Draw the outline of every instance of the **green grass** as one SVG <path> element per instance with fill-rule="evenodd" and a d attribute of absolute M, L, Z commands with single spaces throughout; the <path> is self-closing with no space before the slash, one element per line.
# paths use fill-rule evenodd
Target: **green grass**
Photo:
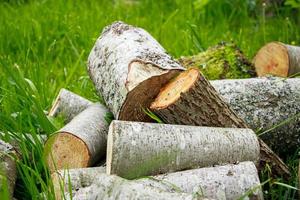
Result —
<path fill-rule="evenodd" d="M 1 0 L 0 5 L 0 131 L 5 133 L 4 139 L 8 141 L 12 137 L 19 141 L 23 159 L 18 162 L 18 168 L 20 175 L 17 185 L 16 195 L 18 199 L 41 199 L 40 192 L 44 192 L 48 199 L 54 198 L 48 171 L 43 160 L 43 147 L 36 137 L 30 142 L 20 136 L 30 133 L 35 136 L 39 134 L 51 134 L 61 126 L 61 121 L 48 120 L 46 113 L 60 88 L 64 87 L 92 100 L 99 100 L 86 72 L 86 63 L 89 52 L 104 26 L 116 20 L 121 20 L 145 28 L 175 57 L 195 54 L 222 41 L 234 41 L 250 59 L 260 47 L 267 42 L 276 40 L 291 44 L 300 45 L 300 17 L 299 10 L 292 10 L 288 7 L 274 7 L 273 17 L 268 17 L 265 8 L 260 5 L 253 6 L 253 0 L 246 1 L 242 0 L 231 1 L 227 0 L 173 0 L 155 1 L 145 0 L 134 3 L 125 3 L 121 0 L 107 1 L 85 0 Z M 271 180 L 264 185 L 268 192 L 265 196 L 270 199 L 296 199 L 296 191 L 291 187 L 297 187 L 296 180 L 297 153 L 290 155 L 287 160 L 293 172 L 293 178 L 288 183 L 281 180 Z M 267 170 L 263 177 L 262 182 L 269 179 Z M 279 182 L 287 185 L 277 184 Z"/>

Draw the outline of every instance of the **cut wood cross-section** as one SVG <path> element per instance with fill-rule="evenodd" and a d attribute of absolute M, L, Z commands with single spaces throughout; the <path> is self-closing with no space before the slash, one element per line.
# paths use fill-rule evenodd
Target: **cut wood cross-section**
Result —
<path fill-rule="evenodd" d="M 150 118 L 142 110 L 147 108 L 157 95 L 161 87 L 181 71 L 185 69 L 180 64 L 171 58 L 160 44 L 147 32 L 143 29 L 126 24 L 122 22 L 116 22 L 104 29 L 101 35 L 96 42 L 88 58 L 88 72 L 98 92 L 103 98 L 107 105 L 114 115 L 116 119 L 134 121 L 150 121 Z"/>
<path fill-rule="evenodd" d="M 199 69 L 191 68 L 181 74 L 164 86 L 150 107 L 156 114 L 160 116 L 165 123 L 201 126 L 226 127 L 247 128 L 248 126 L 229 106 L 221 97 L 209 82 L 200 72 Z M 267 163 L 273 167 L 273 173 L 282 176 L 289 177 L 290 173 L 287 166 L 283 162 L 260 138 L 259 140 L 261 149 L 261 163 L 263 167 Z"/>
<path fill-rule="evenodd" d="M 106 151 L 106 145 L 108 128 L 108 124 L 105 120 L 105 117 L 108 111 L 105 107 L 98 103 L 94 103 L 83 111 L 64 127 L 52 136 L 46 141 L 45 148 L 47 162 L 51 171 L 58 169 L 87 167 L 92 165 L 96 163 L 101 157 L 105 155 Z"/>
<path fill-rule="evenodd" d="M 257 53 L 253 61 L 257 72 L 258 76 L 264 76 L 268 74 L 284 77 L 292 76 L 300 72 L 300 47 L 296 46 L 288 45 L 283 43 L 277 42 L 271 42 L 262 47 Z"/>

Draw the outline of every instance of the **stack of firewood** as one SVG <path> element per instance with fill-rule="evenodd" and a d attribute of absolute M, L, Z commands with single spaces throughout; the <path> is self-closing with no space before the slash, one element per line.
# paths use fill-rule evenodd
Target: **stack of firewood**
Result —
<path fill-rule="evenodd" d="M 47 140 L 45 144 L 47 162 L 52 175 L 57 199 L 225 199 L 236 199 L 243 197 L 263 199 L 258 173 L 268 166 L 274 176 L 287 178 L 291 175 L 288 168 L 282 161 L 269 147 L 278 147 L 277 153 L 295 150 L 299 145 L 300 124 L 297 119 L 280 129 L 271 130 L 272 135 L 264 138 L 267 144 L 256 135 L 254 131 L 273 127 L 300 111 L 300 78 L 284 79 L 273 77 L 208 81 L 198 69 L 193 67 L 186 68 L 167 54 L 163 47 L 145 30 L 120 22 L 116 22 L 104 29 L 93 48 L 88 59 L 88 72 L 98 92 L 104 99 L 105 105 L 90 101 L 66 89 L 61 89 L 49 113 L 53 117 L 63 115 L 67 124 Z M 111 114 L 116 120 L 111 121 Z M 261 57 L 258 53 L 256 61 Z"/>

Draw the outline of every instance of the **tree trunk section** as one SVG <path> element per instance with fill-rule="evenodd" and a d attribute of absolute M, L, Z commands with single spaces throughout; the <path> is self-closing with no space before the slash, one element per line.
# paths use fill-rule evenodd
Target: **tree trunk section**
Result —
<path fill-rule="evenodd" d="M 236 113 L 240 117 L 254 130 L 261 130 L 261 132 L 268 130 L 286 120 L 291 119 L 288 123 L 264 134 L 260 136 L 273 150 L 283 156 L 296 153 L 295 152 L 300 145 L 300 78 L 295 78 L 291 79 L 273 78 L 258 78 L 246 79 L 228 80 L 212 81 L 210 82 L 217 91 Z"/>
<path fill-rule="evenodd" d="M 160 44 L 147 32 L 143 29 L 126 24 L 122 22 L 116 22 L 105 28 L 93 47 L 88 59 L 88 72 L 98 92 L 104 99 L 107 105 L 114 115 L 116 119 L 134 121 L 150 121 L 151 119 L 143 112 L 143 108 L 148 108 L 150 104 L 158 93 L 161 87 L 177 74 L 184 69 L 180 64 L 173 60 L 166 52 Z"/>
<path fill-rule="evenodd" d="M 259 144 L 255 133 L 250 129 L 219 128 L 211 127 L 201 127 L 150 123 L 119 121 L 113 121 L 109 127 L 107 154 L 107 174 L 115 174 L 125 178 L 132 179 L 143 176 L 182 170 L 187 169 L 203 167 L 226 163 L 234 163 L 240 161 L 257 161 L 259 157 Z"/>
<path fill-rule="evenodd" d="M 47 161 L 51 172 L 56 169 L 75 168 L 87 167 L 92 165 L 96 163 L 101 157 L 105 155 L 106 149 L 107 136 L 108 128 L 108 124 L 105 120 L 105 117 L 108 111 L 105 107 L 97 103 L 90 106 L 78 115 L 70 122 L 64 127 L 46 141 L 45 147 Z"/>
<path fill-rule="evenodd" d="M 262 47 L 258 52 L 253 60 L 258 76 L 264 76 L 268 74 L 284 77 L 292 76 L 300 72 L 300 47 L 296 46 L 288 45 L 283 43 L 277 42 L 271 42 Z"/>
<path fill-rule="evenodd" d="M 235 165 L 231 164 L 207 168 L 202 168 L 177 172 L 155 176 L 148 178 L 144 178 L 132 181 L 146 186 L 157 187 L 164 191 L 170 192 L 174 191 L 197 195 L 206 198 L 222 200 L 233 200 L 238 199 L 248 191 L 253 189 L 253 192 L 247 197 L 255 199 L 263 199 L 262 192 L 259 179 L 255 165 L 251 162 L 247 161 Z M 101 166 L 96 168 L 72 169 L 67 172 L 61 170 L 52 175 L 54 186 L 56 189 L 56 198 L 60 195 L 62 191 L 68 192 L 69 184 L 71 182 L 72 194 L 84 187 L 88 187 L 93 184 L 94 181 L 100 181 L 105 169 Z"/>
<path fill-rule="evenodd" d="M 151 105 L 150 108 L 159 116 L 160 116 L 165 123 L 201 126 L 226 127 L 245 128 L 249 126 L 235 113 L 217 92 L 214 88 L 197 69 L 192 68 L 182 73 L 162 88 L 159 94 Z M 290 173 L 287 166 L 282 161 L 263 141 L 259 139 L 261 150 L 261 160 L 262 166 L 265 164 L 270 162 L 273 167 L 274 165 L 274 172 L 279 175 L 289 177 Z"/>
<path fill-rule="evenodd" d="M 66 123 L 70 122 L 73 118 L 84 110 L 90 105 L 92 104 L 92 102 L 70 91 L 63 88 L 62 88 L 59 93 L 54 102 L 52 107 L 49 112 L 48 116 L 55 117 L 59 115 L 60 114 L 64 116 L 65 122 Z"/>
<path fill-rule="evenodd" d="M 5 141 L 0 140 L 0 190 L 4 189 L 5 187 L 4 183 L 5 184 L 7 184 L 10 197 L 12 199 L 14 191 L 15 184 L 17 177 L 17 172 L 16 163 L 13 157 L 16 156 L 16 153 L 13 147 L 9 144 L 4 142 Z"/>

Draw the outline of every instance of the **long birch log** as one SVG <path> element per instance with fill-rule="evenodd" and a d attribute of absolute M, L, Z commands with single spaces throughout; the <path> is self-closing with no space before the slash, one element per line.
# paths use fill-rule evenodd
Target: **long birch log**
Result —
<path fill-rule="evenodd" d="M 116 119 L 134 121 L 148 121 L 152 120 L 142 110 L 148 107 L 158 93 L 161 87 L 177 74 L 184 69 L 181 65 L 171 58 L 160 44 L 147 32 L 143 29 L 126 24 L 122 22 L 116 22 L 104 29 L 101 35 L 97 40 L 88 58 L 88 72 L 98 92 L 102 96 L 110 110 L 114 115 Z"/>
<path fill-rule="evenodd" d="M 262 47 L 257 53 L 253 61 L 256 69 L 256 71 L 259 76 L 264 76 L 268 74 L 284 77 L 292 76 L 300 72 L 300 47 L 296 46 L 289 45 L 279 42 L 271 42 Z"/>
<path fill-rule="evenodd" d="M 58 172 L 52 175 L 53 182 L 55 186 L 61 186 L 63 190 L 56 190 L 56 199 L 59 200 L 63 199 L 84 200 L 98 200 L 103 199 L 120 200 L 159 199 L 171 200 L 176 199 L 180 200 L 203 199 L 205 198 L 198 198 L 191 194 L 176 192 L 172 189 L 166 185 L 155 181 L 151 181 L 151 184 L 144 184 L 143 182 L 133 181 L 129 181 L 120 177 L 103 173 L 98 168 L 94 169 L 90 168 L 83 169 L 79 169 L 71 170 L 67 172 L 66 177 L 61 178 L 61 172 Z M 71 193 L 67 190 L 71 187 L 72 189 Z M 61 195 L 60 191 L 64 191 L 63 196 Z M 79 175 L 74 177 L 74 174 Z"/>
<path fill-rule="evenodd" d="M 13 196 L 14 190 L 16 178 L 17 178 L 17 172 L 16 163 L 13 157 L 14 156 L 16 156 L 16 153 L 13 147 L 9 144 L 4 142 L 5 141 L 0 140 L 0 190 L 1 190 L 5 188 L 5 184 L 7 184 L 10 197 L 11 199 Z"/>
<path fill-rule="evenodd" d="M 234 163 L 240 161 L 257 161 L 259 157 L 259 144 L 255 133 L 250 129 L 217 128 L 161 124 L 136 122 L 119 121 L 115 120 L 110 125 L 108 136 L 107 151 L 107 174 L 115 174 L 125 178 L 131 179 L 143 176 L 182 170 L 186 169 L 210 166 L 226 163 Z"/>
<path fill-rule="evenodd" d="M 247 192 L 250 191 L 248 198 L 259 199 L 263 199 L 260 183 L 256 168 L 253 162 L 246 161 L 235 165 L 231 164 L 207 168 L 202 168 L 166 174 L 140 179 L 133 181 L 148 186 L 154 186 L 166 191 L 171 191 L 173 190 L 191 194 L 196 194 L 204 198 L 208 198 L 222 200 L 222 199 L 233 200 L 238 199 Z M 101 181 L 101 176 L 104 172 L 105 168 L 101 167 L 95 168 L 73 169 L 67 171 L 60 170 L 52 175 L 56 194 L 60 194 L 62 190 L 67 193 L 71 184 L 72 193 L 74 193 L 83 187 L 87 187 L 93 184 L 95 179 Z"/>
<path fill-rule="evenodd" d="M 182 73 L 162 88 L 159 94 L 149 107 L 167 123 L 172 124 L 194 125 L 199 126 L 230 127 L 243 128 L 247 128 L 248 126 L 229 106 L 217 92 L 213 86 L 208 82 L 198 69 L 191 68 Z M 289 177 L 290 173 L 287 166 L 283 162 L 261 139 L 259 139 L 260 147 L 260 159 L 262 167 L 267 163 L 273 166 L 273 172 L 281 176 Z"/>
<path fill-rule="evenodd" d="M 55 134 L 49 138 L 46 142 L 45 146 L 46 150 L 46 158 L 51 172 L 56 169 L 88 167 L 96 163 L 101 157 L 105 155 L 106 151 L 107 136 L 108 128 L 108 124 L 105 120 L 105 116 L 108 111 L 103 105 L 96 103 L 87 108 L 73 119 L 73 120 Z"/>
<path fill-rule="evenodd" d="M 270 77 L 268 78 L 259 78 L 215 81 L 211 81 L 211 83 L 217 91 L 237 114 L 239 116 L 254 130 L 258 130 L 265 131 L 270 129 L 274 129 L 259 136 L 276 152 L 283 156 L 289 155 L 294 153 L 300 145 L 300 78 L 285 79 Z M 288 120 L 288 123 L 278 128 L 273 128 L 277 125 Z"/>
<path fill-rule="evenodd" d="M 93 103 L 92 102 L 70 91 L 63 88 L 62 88 L 56 98 L 49 112 L 48 116 L 55 117 L 60 114 L 64 115 L 65 121 L 66 123 L 70 122 L 76 115 L 80 113 Z"/>

